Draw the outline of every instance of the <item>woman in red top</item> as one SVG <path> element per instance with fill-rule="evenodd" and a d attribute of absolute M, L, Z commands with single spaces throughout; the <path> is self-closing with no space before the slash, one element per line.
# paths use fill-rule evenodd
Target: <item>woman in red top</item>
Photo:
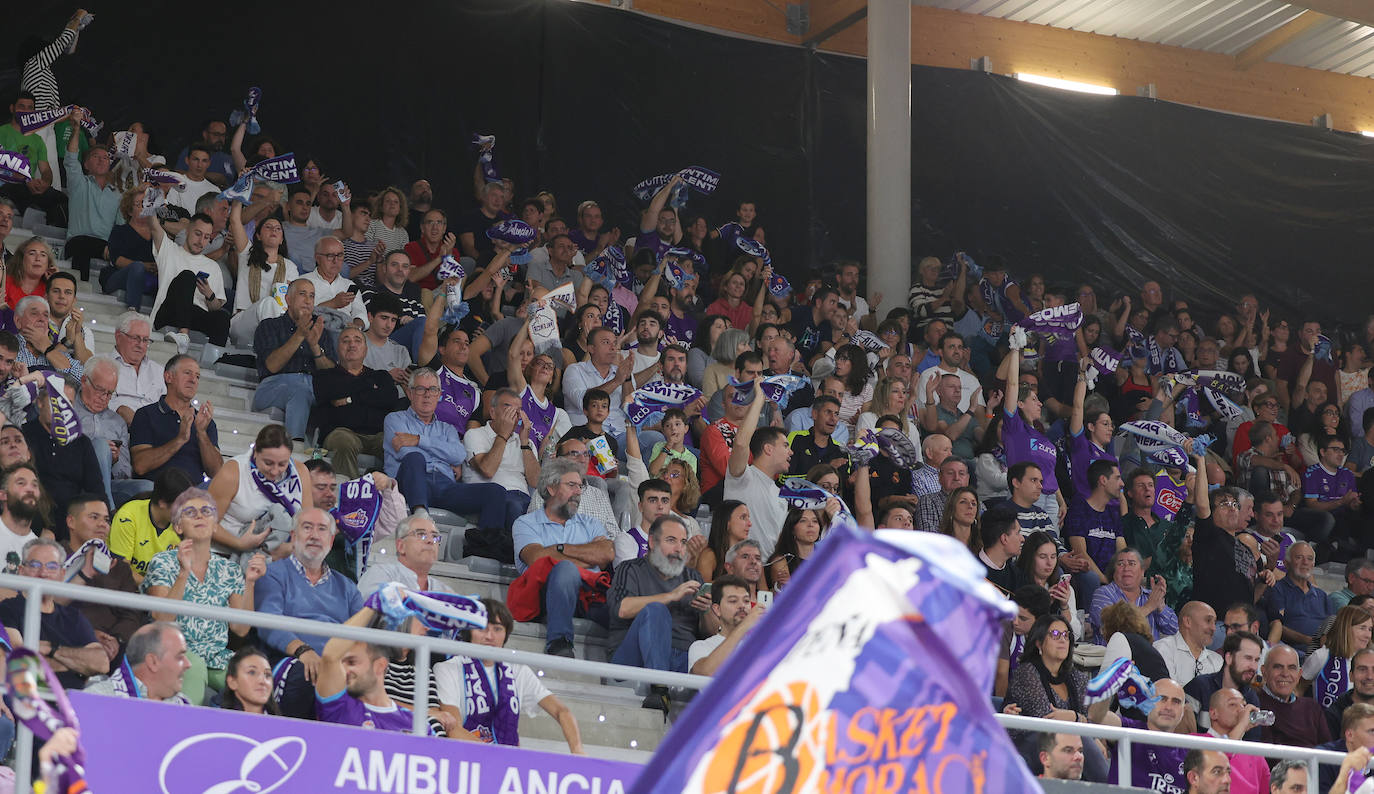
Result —
<path fill-rule="evenodd" d="M 57 271 L 56 260 L 52 250 L 47 243 L 40 238 L 33 237 L 19 245 L 6 263 L 5 292 L 6 305 L 13 310 L 21 298 L 31 295 L 46 296 L 47 276 Z"/>
<path fill-rule="evenodd" d="M 747 330 L 753 315 L 753 307 L 743 300 L 747 285 L 747 278 L 738 270 L 730 270 L 722 280 L 720 297 L 706 308 L 706 314 L 718 314 L 726 317 L 734 328 Z"/>

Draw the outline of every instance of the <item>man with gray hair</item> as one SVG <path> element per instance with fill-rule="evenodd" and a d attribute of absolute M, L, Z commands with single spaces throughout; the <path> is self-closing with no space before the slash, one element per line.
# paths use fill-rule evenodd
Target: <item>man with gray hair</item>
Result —
<path fill-rule="evenodd" d="M 93 679 L 84 690 L 96 694 L 119 697 L 152 700 L 183 705 L 192 704 L 181 692 L 185 673 L 191 667 L 184 635 L 176 623 L 159 621 L 143 626 L 133 633 L 125 650 L 124 661 L 110 676 Z"/>
<path fill-rule="evenodd" d="M 547 625 L 545 653 L 573 658 L 573 617 L 578 614 L 606 624 L 605 613 L 595 608 L 589 612 L 579 598 L 587 573 L 595 574 L 609 566 L 614 557 L 613 543 L 600 522 L 578 513 L 585 484 L 585 463 L 556 458 L 542 467 L 536 488 L 544 503 L 542 509 L 522 516 L 513 523 L 512 534 L 517 569 L 523 579 L 528 576 L 540 581 L 543 591 L 542 606 Z M 522 583 L 535 589 L 536 581 Z"/>
<path fill-rule="evenodd" d="M 41 597 L 39 653 L 46 657 L 64 687 L 81 689 L 89 676 L 108 673 L 111 660 L 98 641 L 89 622 L 75 605 L 57 603 L 51 593 Z M 66 552 L 56 541 L 46 538 L 36 538 L 23 545 L 21 575 L 58 583 L 64 579 Z M 11 626 L 25 626 L 26 598 L 23 594 L 0 602 L 0 624 Z"/>
<path fill-rule="evenodd" d="M 329 568 L 325 560 L 332 547 L 337 528 L 334 519 L 324 510 L 312 507 L 296 513 L 291 539 L 291 556 L 270 563 L 254 590 L 255 607 L 258 612 L 341 624 L 363 607 L 363 598 L 353 582 Z M 322 649 L 329 638 L 318 635 L 301 635 L 285 630 L 259 629 L 259 636 L 268 649 L 296 661 L 287 672 L 279 705 L 285 715 L 307 718 L 313 713 L 313 681 L 318 673 Z"/>
<path fill-rule="evenodd" d="M 364 330 L 368 325 L 367 310 L 361 297 L 359 287 L 351 280 L 341 275 L 344 253 L 343 243 L 334 236 L 321 236 L 314 244 L 314 270 L 301 276 L 312 282 L 315 288 L 317 310 L 337 329 L 349 324 Z"/>
<path fill-rule="evenodd" d="M 726 573 L 740 577 L 748 584 L 751 603 L 757 602 L 759 588 L 763 581 L 763 559 L 762 548 L 758 541 L 751 539 L 746 539 L 736 543 L 727 550 L 723 566 Z"/>
<path fill-rule="evenodd" d="M 312 377 L 315 372 L 335 366 L 334 353 L 338 347 L 336 335 L 326 330 L 325 321 L 315 315 L 315 288 L 313 282 L 303 277 L 290 282 L 286 297 L 286 312 L 280 316 L 261 321 L 254 330 L 253 345 L 260 382 L 255 392 L 252 407 L 256 412 L 278 407 L 286 413 L 284 423 L 292 440 L 304 440 L 310 414 L 315 402 Z"/>
<path fill-rule="evenodd" d="M 1347 605 L 1356 596 L 1374 594 L 1374 560 L 1361 556 L 1351 560 L 1346 564 L 1345 573 L 1346 587 L 1329 595 L 1333 609 L 1337 610 Z"/>
<path fill-rule="evenodd" d="M 156 403 L 166 392 L 163 366 L 147 356 L 151 337 L 151 321 L 145 316 L 135 311 L 127 311 L 120 315 L 117 321 L 114 345 L 116 350 L 112 358 L 119 368 L 118 383 L 109 406 L 128 424 L 132 423 L 134 415 L 140 408 Z"/>
<path fill-rule="evenodd" d="M 152 488 L 152 480 L 134 479 L 132 473 L 129 427 L 109 405 L 118 384 L 119 366 L 109 356 L 101 354 L 87 360 L 84 373 L 76 386 L 78 398 L 71 402 L 81 425 L 83 434 L 90 438 L 93 445 L 108 499 L 116 508 L 135 495 Z"/>
<path fill-rule="evenodd" d="M 1306 763 L 1302 760 L 1292 759 L 1283 759 L 1276 762 L 1271 770 L 1269 780 L 1269 794 L 1306 794 L 1308 785 L 1308 772 Z"/>
<path fill-rule="evenodd" d="M 683 673 L 687 672 L 688 649 L 696 639 L 702 615 L 710 609 L 711 599 L 698 593 L 703 583 L 699 572 L 686 565 L 689 528 L 680 517 L 665 514 L 654 520 L 648 531 L 649 552 L 646 556 L 625 562 L 617 567 L 606 599 L 610 619 L 608 648 L 612 663 Z M 651 686 L 643 707 L 668 711 L 670 704 L 667 686 Z"/>
<path fill-rule="evenodd" d="M 60 374 L 71 374 L 79 378 L 84 370 L 80 361 L 74 356 L 70 355 L 60 340 L 53 339 L 50 329 L 50 308 L 46 298 L 36 295 L 29 295 L 19 300 L 14 309 L 13 321 L 20 344 L 16 360 L 26 366 L 30 371 L 45 370 L 54 371 Z"/>
<path fill-rule="evenodd" d="M 401 520 L 394 533 L 394 555 L 389 555 L 386 547 L 373 546 L 370 556 L 370 563 L 358 581 L 358 591 L 369 595 L 382 585 L 391 582 L 397 582 L 414 591 L 453 593 L 452 588 L 429 575 L 437 559 L 443 537 L 427 511 L 419 510 Z"/>
<path fill-rule="evenodd" d="M 1317 559 L 1312 545 L 1303 540 L 1289 546 L 1285 560 L 1287 569 L 1285 576 L 1264 592 L 1258 603 L 1260 611 L 1264 613 L 1268 622 L 1268 641 L 1272 644 L 1283 642 L 1299 649 L 1307 649 L 1319 639 L 1321 623 L 1336 612 L 1327 594 L 1312 582 L 1312 573 Z"/>

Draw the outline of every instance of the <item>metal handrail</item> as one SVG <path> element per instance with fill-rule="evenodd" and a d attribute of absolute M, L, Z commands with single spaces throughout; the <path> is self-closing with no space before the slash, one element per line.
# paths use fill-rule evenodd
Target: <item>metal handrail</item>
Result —
<path fill-rule="evenodd" d="M 210 605 L 11 574 L 0 574 L 0 587 L 22 592 L 27 599 L 23 629 L 24 646 L 37 651 L 41 632 L 41 603 L 43 595 L 145 611 L 191 616 L 303 634 L 345 638 L 390 647 L 403 647 L 414 651 L 415 671 L 412 732 L 422 735 L 428 731 L 429 690 L 432 652 L 526 665 L 549 670 L 699 690 L 711 683 L 709 677 L 555 656 L 380 629 L 367 628 Z M 16 739 L 16 791 L 27 791 L 31 779 L 32 733 L 20 722 Z"/>
<path fill-rule="evenodd" d="M 1346 754 L 1334 751 L 1219 738 L 1086 723 L 1079 723 L 998 713 L 997 720 L 1004 728 L 1042 733 L 1062 733 L 1110 740 L 1118 742 L 1117 752 L 1118 786 L 1131 787 L 1131 750 L 1133 742 L 1138 741 L 1151 745 L 1206 750 L 1303 761 L 1307 763 L 1309 779 L 1308 791 L 1317 792 L 1318 765 L 1322 763 L 1341 765 Z"/>

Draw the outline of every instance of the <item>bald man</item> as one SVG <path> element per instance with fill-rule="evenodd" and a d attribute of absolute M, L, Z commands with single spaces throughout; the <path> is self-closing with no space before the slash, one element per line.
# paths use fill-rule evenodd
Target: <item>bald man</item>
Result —
<path fill-rule="evenodd" d="M 1206 647 L 1212 639 L 1216 625 L 1216 613 L 1209 605 L 1198 601 L 1190 601 L 1178 613 L 1179 631 L 1155 642 L 1154 646 L 1163 658 L 1172 679 L 1184 686 L 1198 675 L 1206 675 L 1219 671 L 1223 663 L 1221 656 Z"/>
<path fill-rule="evenodd" d="M 1214 693 L 1209 704 L 1210 727 L 1206 733 L 1198 734 L 1239 741 L 1243 738 L 1252 723 L 1252 715 L 1260 710 L 1247 702 L 1242 694 L 1234 688 L 1222 688 Z M 1226 753 L 1230 766 L 1231 784 L 1237 791 L 1262 792 L 1269 782 L 1270 774 L 1269 767 L 1262 757 L 1237 753 Z"/>
<path fill-rule="evenodd" d="M 1136 742 L 1132 744 L 1131 783 L 1133 787 L 1156 791 L 1178 790 L 1185 784 L 1184 761 L 1187 750 L 1180 748 L 1157 746 Z M 1122 727 L 1147 729 L 1164 733 L 1174 733 L 1184 717 L 1187 706 L 1182 686 L 1170 679 L 1165 678 L 1155 682 L 1156 693 L 1159 699 L 1145 722 L 1125 717 L 1121 719 Z M 1117 781 L 1116 759 L 1114 754 L 1108 780 Z"/>

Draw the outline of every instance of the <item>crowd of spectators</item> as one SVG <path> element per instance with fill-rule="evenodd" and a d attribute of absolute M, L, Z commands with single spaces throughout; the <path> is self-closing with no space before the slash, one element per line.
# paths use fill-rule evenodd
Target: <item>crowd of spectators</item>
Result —
<path fill-rule="evenodd" d="M 1374 461 L 1374 385 L 1367 362 L 1374 326 L 1340 334 L 1313 318 L 1284 318 L 1245 293 L 1224 314 L 1208 319 L 1154 280 L 1099 301 L 1096 284 L 1056 284 L 1054 274 L 1014 273 L 999 256 L 922 258 L 907 296 L 861 295 L 861 263 L 841 260 L 812 273 L 770 260 L 760 208 L 746 198 L 711 216 L 683 206 L 681 176 L 669 178 L 637 216 L 615 224 L 593 197 L 517 189 L 476 152 L 471 195 L 442 195 L 421 177 L 407 187 L 347 185 L 350 167 L 297 152 L 299 183 L 254 182 L 242 201 L 226 192 L 246 170 L 293 147 L 218 118 L 207 121 L 174 159 L 134 123 L 125 144 L 86 134 L 82 107 L 33 133 L 19 131 L 19 113 L 62 107 L 43 63 L 10 104 L 0 146 L 30 159 L 33 178 L 0 189 L 5 305 L 0 314 L 0 556 L 23 575 L 348 625 L 377 625 L 367 597 L 388 581 L 419 591 L 450 591 L 430 570 L 449 551 L 514 566 L 507 601 L 487 600 L 488 627 L 466 633 L 475 643 L 502 646 L 522 622 L 543 621 L 546 653 L 577 655 L 576 617 L 602 625 L 611 662 L 709 676 L 722 666 L 844 513 L 865 525 L 945 533 L 965 544 L 1020 613 L 1002 643 L 996 692 L 1012 713 L 1353 750 L 1374 727 L 1374 565 L 1365 559 L 1374 526 L 1363 496 Z M 409 730 L 414 664 L 380 646 L 216 621 L 44 600 L 41 647 L 63 684 L 106 693 Z M 526 667 L 455 657 L 436 666 L 428 721 L 436 735 L 516 744 L 519 732 L 506 715 L 539 706 L 559 723 L 572 752 L 583 750 L 574 716 Z M 248 452 L 225 456 L 211 401 L 198 396 L 201 375 L 236 353 L 253 361 L 252 410 L 267 413 Z M 1102 668 L 1125 656 L 1152 680 L 1160 701 L 1150 710 L 1085 706 L 1080 644 L 1105 646 Z M 1112 748 L 1053 735 L 1022 743 L 1032 767 L 1105 780 Z M 1187 465 L 1161 463 L 1115 433 L 1123 422 L 1152 419 L 1213 441 L 1184 444 Z M 1023 339 L 1015 325 L 1037 311 L 1076 303 L 1084 321 L 1067 336 Z M 98 289 L 125 304 L 108 350 L 87 327 L 81 295 Z M 1137 753 L 1135 779 L 1165 775 L 1179 791 L 1190 778 L 1183 753 Z M 1238 380 L 1235 409 L 1198 397 L 1197 372 L 1229 372 Z M 1328 595 L 1312 579 L 1315 566 L 1345 561 L 1346 589 Z M 48 63 L 75 43 L 82 12 L 35 58 Z M 45 389 L 61 391 L 83 432 L 69 439 Z M 1258 786 L 1270 769 L 1235 755 L 1228 774 Z M 343 530 L 363 494 L 371 531 L 363 544 Z M 21 595 L 0 603 L 0 618 L 16 640 L 25 609 Z M 17 227 L 65 228 L 64 255 Z M 1117 370 L 1093 378 L 1095 349 L 1122 352 Z M 790 502 L 779 490 L 800 478 L 823 495 Z M 644 389 L 682 399 L 644 418 Z M 674 693 L 652 686 L 643 705 L 670 713 Z M 472 527 L 451 540 L 434 520 L 451 513 Z M 144 180 L 146 167 L 172 167 L 186 184 Z M 516 246 L 501 231 L 518 220 L 535 238 Z M 148 350 L 163 338 L 179 352 L 160 362 Z M 1246 712 L 1273 711 L 1273 724 L 1254 728 Z"/>

